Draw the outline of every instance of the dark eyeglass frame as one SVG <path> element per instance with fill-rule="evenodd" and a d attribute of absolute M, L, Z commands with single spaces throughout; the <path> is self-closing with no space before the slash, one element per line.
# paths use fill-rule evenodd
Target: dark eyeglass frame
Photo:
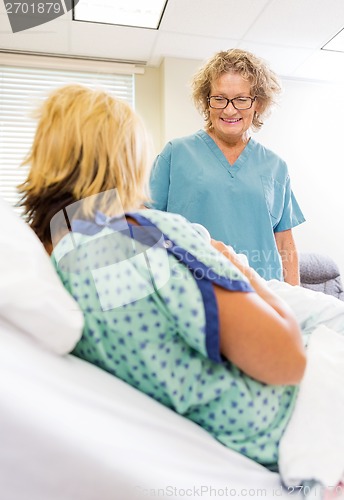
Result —
<path fill-rule="evenodd" d="M 257 97 L 256 95 L 254 98 L 247 96 L 236 97 L 232 99 L 229 99 L 222 96 L 212 95 L 214 96 L 208 96 L 207 99 L 208 105 L 213 109 L 225 109 L 231 103 L 234 108 L 239 111 L 244 110 L 251 109 L 253 104 L 256 101 Z M 242 98 L 249 99 L 251 100 L 251 104 L 249 107 L 245 108 L 241 108 L 241 109 L 236 107 L 233 101 L 234 101 Z M 215 97 L 223 99 L 223 100 L 227 101 L 226 105 L 222 107 L 215 107 L 211 106 L 210 101 L 210 99 Z"/>

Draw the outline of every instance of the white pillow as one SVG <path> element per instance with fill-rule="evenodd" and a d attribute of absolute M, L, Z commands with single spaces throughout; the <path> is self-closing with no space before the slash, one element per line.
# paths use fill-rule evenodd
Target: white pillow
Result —
<path fill-rule="evenodd" d="M 0 199 L 0 323 L 14 325 L 22 331 L 29 334 L 50 349 L 59 354 L 64 354 L 72 350 L 82 333 L 83 319 L 82 313 L 74 300 L 63 287 L 42 244 L 29 226 L 16 215 L 10 206 Z"/>

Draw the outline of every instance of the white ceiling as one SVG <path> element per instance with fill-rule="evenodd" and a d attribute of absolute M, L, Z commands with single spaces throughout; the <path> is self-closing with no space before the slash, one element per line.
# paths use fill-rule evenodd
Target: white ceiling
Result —
<path fill-rule="evenodd" d="M 173 57 L 204 60 L 217 51 L 233 47 L 239 47 L 249 50 L 266 59 L 278 74 L 285 77 L 332 81 L 344 81 L 344 53 L 320 50 L 326 43 L 344 27 L 344 0 L 169 0 L 159 30 L 155 30 L 79 22 L 73 21 L 71 12 L 49 23 L 21 32 L 13 34 L 4 8 L 4 3 L 0 1 L 0 47 L 9 50 L 19 50 L 135 62 L 151 66 L 159 66 L 164 57 Z"/>

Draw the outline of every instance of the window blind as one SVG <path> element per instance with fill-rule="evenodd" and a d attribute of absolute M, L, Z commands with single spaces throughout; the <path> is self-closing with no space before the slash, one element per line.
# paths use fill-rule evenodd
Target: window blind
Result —
<path fill-rule="evenodd" d="M 24 181 L 28 172 L 26 167 L 20 166 L 31 146 L 37 124 L 32 115 L 37 108 L 52 90 L 69 83 L 78 83 L 93 88 L 100 88 L 125 101 L 134 107 L 134 74 L 114 74 L 95 72 L 72 71 L 0 65 L 0 196 L 5 199 L 14 207 L 20 199 L 16 186 Z"/>

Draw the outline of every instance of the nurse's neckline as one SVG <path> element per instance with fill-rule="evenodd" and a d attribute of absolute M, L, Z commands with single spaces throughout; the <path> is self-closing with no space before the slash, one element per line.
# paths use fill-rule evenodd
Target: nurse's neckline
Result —
<path fill-rule="evenodd" d="M 205 131 L 214 142 L 221 151 L 226 158 L 230 165 L 234 164 L 251 140 L 250 136 L 244 141 L 239 141 L 235 144 L 231 145 L 223 141 L 219 140 L 215 134 L 211 133 L 211 131 Z"/>

